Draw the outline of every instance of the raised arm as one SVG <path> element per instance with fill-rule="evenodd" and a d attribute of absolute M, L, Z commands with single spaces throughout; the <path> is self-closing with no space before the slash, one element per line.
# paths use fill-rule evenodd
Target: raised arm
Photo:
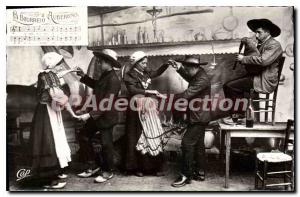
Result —
<path fill-rule="evenodd" d="M 164 64 L 159 67 L 161 68 L 156 69 L 158 70 L 152 71 L 149 73 L 150 78 L 155 78 L 159 76 L 168 68 L 169 64 L 167 63 Z"/>
<path fill-rule="evenodd" d="M 94 89 L 96 84 L 96 80 L 95 80 L 91 78 L 83 72 L 83 71 L 80 67 L 76 67 L 76 70 L 75 71 L 77 75 L 81 77 L 80 79 L 80 83 L 81 82 L 93 89 Z"/>
<path fill-rule="evenodd" d="M 174 60 L 170 59 L 168 62 L 171 66 L 172 64 L 172 67 L 176 69 L 177 72 L 188 82 L 190 82 L 191 78 L 192 77 L 188 75 L 184 69 L 182 63 L 180 62 L 178 62 Z"/>
<path fill-rule="evenodd" d="M 283 52 L 281 47 L 279 43 L 277 41 L 266 46 L 263 52 L 258 55 L 251 56 L 244 56 L 241 61 L 242 64 L 251 64 L 261 66 L 263 67 L 268 66 L 278 59 L 278 57 L 282 55 Z"/>
<path fill-rule="evenodd" d="M 86 75 L 85 74 L 82 78 L 81 76 L 80 82 L 81 82 L 93 89 L 95 88 L 96 80 L 93 79 Z"/>
<path fill-rule="evenodd" d="M 60 78 L 67 74 L 71 72 L 76 72 L 74 70 L 70 69 L 62 71 L 58 73 L 57 74 L 58 78 Z"/>

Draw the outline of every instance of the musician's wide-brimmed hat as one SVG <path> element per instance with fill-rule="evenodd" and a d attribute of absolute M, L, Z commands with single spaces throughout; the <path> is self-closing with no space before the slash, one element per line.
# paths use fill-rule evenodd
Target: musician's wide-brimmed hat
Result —
<path fill-rule="evenodd" d="M 108 49 L 104 49 L 99 51 L 94 51 L 93 54 L 97 57 L 102 57 L 109 60 L 113 63 L 113 67 L 116 67 L 121 68 L 121 64 L 117 61 L 117 54 L 114 50 Z"/>
<path fill-rule="evenodd" d="M 258 29 L 256 28 L 264 28 L 269 30 L 272 37 L 276 37 L 280 35 L 281 31 L 281 29 L 275 24 L 270 21 L 271 20 L 265 19 L 252 19 L 247 22 L 248 27 L 254 32 Z"/>
<path fill-rule="evenodd" d="M 175 61 L 180 62 L 185 66 L 193 66 L 193 67 L 202 65 L 206 65 L 209 63 L 207 62 L 201 62 L 200 57 L 200 55 L 186 55 L 184 59 L 182 60 L 177 60 Z"/>

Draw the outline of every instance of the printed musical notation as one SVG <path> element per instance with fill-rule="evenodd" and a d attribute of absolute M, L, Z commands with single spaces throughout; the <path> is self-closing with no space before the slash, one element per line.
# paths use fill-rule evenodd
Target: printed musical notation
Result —
<path fill-rule="evenodd" d="M 71 7 L 63 8 L 35 8 L 27 9 L 7 10 L 7 46 L 37 46 L 44 45 L 42 46 L 51 45 L 87 45 L 88 41 L 87 36 L 87 12 L 86 7 Z"/>
<path fill-rule="evenodd" d="M 12 34 L 16 32 L 51 32 L 65 32 L 63 33 L 70 32 L 79 32 L 81 31 L 81 27 L 79 26 L 49 26 L 45 25 L 45 26 L 11 26 L 10 28 L 10 32 L 11 30 Z"/>
<path fill-rule="evenodd" d="M 53 43 L 54 42 L 60 41 L 61 42 L 72 42 L 76 43 L 76 42 L 81 40 L 81 38 L 82 37 L 74 35 L 76 36 L 10 36 L 10 42 L 15 44 L 19 44 L 23 43 L 23 44 L 27 43 L 29 44 L 36 41 L 41 43 L 46 42 L 49 44 Z"/>

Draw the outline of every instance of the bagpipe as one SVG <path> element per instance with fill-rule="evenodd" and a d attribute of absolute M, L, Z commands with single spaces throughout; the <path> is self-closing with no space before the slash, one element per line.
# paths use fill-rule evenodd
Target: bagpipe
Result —
<path fill-rule="evenodd" d="M 244 51 L 243 54 L 245 56 L 260 56 L 260 53 L 257 47 L 257 42 L 255 38 L 251 38 L 245 37 L 243 38 L 242 38 L 240 43 L 239 48 L 238 54 L 242 54 L 242 50 L 244 47 Z M 244 64 L 245 68 L 248 74 L 255 75 L 261 73 L 263 69 L 264 68 L 259 65 L 249 64 Z M 239 63 L 238 61 L 235 61 L 233 68 L 234 71 Z"/>

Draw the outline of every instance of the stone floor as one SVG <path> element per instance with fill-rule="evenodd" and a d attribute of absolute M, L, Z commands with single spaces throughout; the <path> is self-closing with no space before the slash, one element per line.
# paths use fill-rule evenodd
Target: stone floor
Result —
<path fill-rule="evenodd" d="M 231 159 L 229 188 L 224 188 L 225 180 L 225 166 L 224 159 L 220 158 L 221 155 L 208 155 L 207 160 L 207 165 L 206 180 L 202 182 L 192 181 L 192 183 L 180 188 L 175 188 L 170 185 L 178 176 L 179 162 L 181 157 L 176 154 L 170 154 L 173 152 L 169 152 L 165 156 L 166 161 L 164 168 L 165 176 L 161 177 L 151 176 L 138 177 L 134 176 L 128 176 L 118 171 L 113 178 L 106 182 L 101 184 L 97 183 L 94 183 L 94 178 L 80 178 L 75 175 L 79 173 L 83 166 L 82 164 L 75 162 L 76 158 L 72 161 L 68 173 L 69 177 L 65 188 L 56 191 L 224 191 L 254 191 L 254 155 L 247 152 L 236 151 L 232 151 Z M 9 191 L 49 191 L 40 187 L 38 188 L 22 187 L 16 183 L 16 177 L 15 173 L 9 173 Z M 281 190 L 284 188 L 273 188 Z"/>
<path fill-rule="evenodd" d="M 120 173 L 116 173 L 114 177 L 105 183 L 100 184 L 98 183 L 94 183 L 94 178 L 86 178 L 84 179 L 76 177 L 76 170 L 70 170 L 67 186 L 57 191 L 250 191 L 254 190 L 254 178 L 252 170 L 232 170 L 230 180 L 230 187 L 227 189 L 224 188 L 224 165 L 219 159 L 211 158 L 208 163 L 208 168 L 205 182 L 192 181 L 192 183 L 180 188 L 173 188 L 170 184 L 178 177 L 177 173 L 178 167 L 175 161 L 166 163 L 165 168 L 166 175 L 162 177 L 148 176 L 141 177 L 131 176 L 126 176 Z M 10 191 L 30 191 L 34 190 L 41 191 L 48 191 L 41 188 L 26 188 L 18 186 L 12 178 L 10 180 Z"/>

